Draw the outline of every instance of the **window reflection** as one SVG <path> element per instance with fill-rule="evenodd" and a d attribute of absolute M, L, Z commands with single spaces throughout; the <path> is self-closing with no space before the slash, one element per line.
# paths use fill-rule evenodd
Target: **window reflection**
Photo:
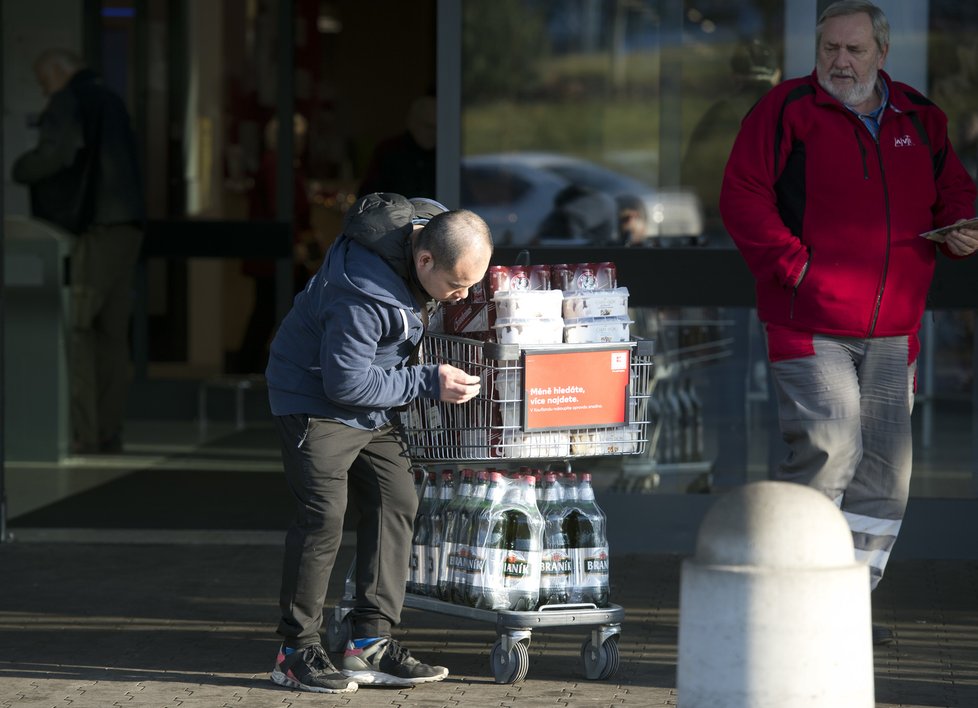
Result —
<path fill-rule="evenodd" d="M 716 0 L 502 0 L 496 3 L 466 2 L 463 7 L 460 201 L 485 216 L 499 245 L 579 244 L 569 224 L 563 234 L 541 233 L 544 224 L 554 224 L 559 199 L 575 190 L 593 190 L 612 197 L 616 204 L 617 245 L 674 246 L 733 249 L 716 209 L 723 171 L 741 120 L 760 96 L 781 79 L 790 63 L 792 76 L 810 71 L 814 62 L 805 42 L 813 40 L 815 16 L 829 1 L 761 0 L 735 3 Z M 973 388 L 974 312 L 928 312 L 929 379 L 922 374 L 915 417 L 916 466 L 912 493 L 925 496 L 974 496 L 970 431 Z M 926 91 L 948 113 L 950 139 L 973 176 L 978 173 L 978 5 L 951 0 L 930 0 L 926 10 L 911 0 L 902 0 L 890 12 L 901 18 L 927 13 L 928 28 L 899 26 L 901 51 L 889 61 L 892 76 Z M 705 387 L 708 457 L 718 455 L 718 440 L 738 427 L 744 411 L 719 394 L 730 381 L 748 379 L 748 479 L 764 478 L 777 453 L 776 421 L 768 418 L 764 346 L 754 314 L 727 309 L 709 313 L 689 308 L 636 310 L 636 328 L 666 339 L 669 328 L 707 319 L 721 323 L 717 337 L 747 357 L 689 367 L 688 374 Z M 804 42 L 787 41 L 789 29 L 805 32 Z"/>

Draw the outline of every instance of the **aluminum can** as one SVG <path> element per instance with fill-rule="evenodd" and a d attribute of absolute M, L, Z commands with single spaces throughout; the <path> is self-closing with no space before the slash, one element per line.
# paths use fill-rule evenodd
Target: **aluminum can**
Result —
<path fill-rule="evenodd" d="M 551 270 L 549 265 L 542 264 L 530 266 L 529 272 L 529 284 L 531 290 L 547 290 L 551 289 Z"/>
<path fill-rule="evenodd" d="M 609 290 L 617 287 L 617 271 L 614 262 L 602 262 L 596 264 L 596 288 Z"/>
<path fill-rule="evenodd" d="M 482 303 L 487 302 L 488 295 L 486 290 L 487 286 L 487 278 L 484 277 L 481 281 L 472 285 L 469 289 L 467 300 L 468 302 L 477 303 Z"/>
<path fill-rule="evenodd" d="M 550 266 L 551 274 L 551 289 L 562 290 L 572 290 L 573 270 L 569 264 L 560 263 L 562 264 L 553 264 Z"/>
<path fill-rule="evenodd" d="M 495 293 L 501 291 L 508 291 L 510 288 L 510 272 L 508 266 L 494 265 L 488 268 L 486 279 L 487 281 L 487 289 L 486 296 L 488 300 L 491 300 Z"/>
<path fill-rule="evenodd" d="M 579 263 L 574 266 L 574 271 L 572 285 L 572 290 L 592 290 L 596 289 L 597 281 L 595 263 Z"/>
<path fill-rule="evenodd" d="M 515 291 L 523 291 L 530 290 L 530 272 L 528 267 L 519 265 L 509 266 L 510 278 L 509 289 Z"/>

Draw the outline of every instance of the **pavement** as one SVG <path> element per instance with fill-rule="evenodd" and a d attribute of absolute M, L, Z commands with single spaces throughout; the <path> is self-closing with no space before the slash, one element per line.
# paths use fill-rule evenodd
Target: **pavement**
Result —
<path fill-rule="evenodd" d="M 617 673 L 603 681 L 584 678 L 580 651 L 592 628 L 572 623 L 532 631 L 527 679 L 514 684 L 496 684 L 488 657 L 497 635 L 493 623 L 406 607 L 398 636 L 417 658 L 451 668 L 446 681 L 406 689 L 362 688 L 357 693 L 335 696 L 297 692 L 276 686 L 267 679 L 278 644 L 274 629 L 282 546 L 277 536 L 251 533 L 72 532 L 56 537 L 24 529 L 10 542 L 0 544 L 0 708 L 124 706 L 162 708 L 286 708 L 292 706 L 520 706 L 677 706 L 676 675 L 681 557 L 666 555 L 612 555 L 612 601 L 624 608 Z M 910 560 L 893 562 L 873 599 L 875 620 L 894 629 L 895 643 L 874 649 L 876 706 L 930 706 L 978 707 L 978 561 Z M 336 568 L 347 569 L 353 549 L 344 545 Z M 330 599 L 340 598 L 343 572 L 332 579 Z"/>

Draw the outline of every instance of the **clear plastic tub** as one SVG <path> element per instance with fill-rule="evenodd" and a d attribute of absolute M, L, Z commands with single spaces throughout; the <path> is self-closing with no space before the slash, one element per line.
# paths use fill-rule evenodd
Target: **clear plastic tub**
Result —
<path fill-rule="evenodd" d="M 628 317 L 628 301 L 629 293 L 627 287 L 620 287 L 609 290 L 579 290 L 563 292 L 562 315 L 565 319 L 574 319 L 596 317 L 607 317 L 611 316 Z"/>
<path fill-rule="evenodd" d="M 512 290 L 496 292 L 493 298 L 496 305 L 497 318 L 504 319 L 523 319 L 532 318 L 549 319 L 559 319 L 562 315 L 563 293 L 559 290 L 533 290 L 521 291 Z"/>
<path fill-rule="evenodd" d="M 497 342 L 504 344 L 536 345 L 541 344 L 560 344 L 563 340 L 564 321 L 560 318 L 553 319 L 533 318 L 497 318 L 495 329 Z"/>
<path fill-rule="evenodd" d="M 629 341 L 631 321 L 626 317 L 600 317 L 569 319 L 564 320 L 564 341 L 571 344 L 590 343 L 605 343 Z"/>

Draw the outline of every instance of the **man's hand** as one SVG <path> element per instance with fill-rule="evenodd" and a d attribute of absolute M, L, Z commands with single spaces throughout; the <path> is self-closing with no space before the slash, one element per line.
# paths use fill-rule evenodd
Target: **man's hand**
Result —
<path fill-rule="evenodd" d="M 447 364 L 440 364 L 439 368 L 440 398 L 441 402 L 458 403 L 464 403 L 479 394 L 481 388 L 480 378 L 466 373 L 462 370 Z"/>
<path fill-rule="evenodd" d="M 961 256 L 967 256 L 975 252 L 978 247 L 978 229 L 955 229 L 947 234 L 945 244 L 954 255 Z M 962 219 L 957 222 L 966 221 Z"/>

